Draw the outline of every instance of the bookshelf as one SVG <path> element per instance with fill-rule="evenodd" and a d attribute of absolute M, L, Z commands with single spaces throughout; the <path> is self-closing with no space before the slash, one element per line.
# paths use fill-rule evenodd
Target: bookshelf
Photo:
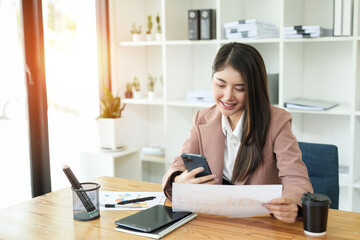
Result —
<path fill-rule="evenodd" d="M 157 171 L 144 173 L 159 182 L 166 167 L 179 152 L 180 148 L 187 136 L 192 123 L 193 114 L 199 109 L 210 106 L 205 103 L 190 103 L 185 100 L 186 93 L 191 90 L 210 89 L 211 73 L 211 65 L 218 48 L 231 41 L 224 38 L 223 24 L 230 21 L 253 18 L 266 22 L 275 23 L 279 28 L 281 37 L 265 39 L 242 39 L 238 41 L 252 45 L 258 49 L 264 59 L 268 73 L 279 73 L 279 101 L 278 106 L 282 106 L 287 99 L 298 97 L 312 98 L 338 102 L 339 106 L 326 111 L 287 110 L 293 115 L 293 130 L 299 141 L 327 143 L 339 146 L 339 164 L 348 169 L 347 173 L 340 175 L 340 209 L 360 212 L 360 171 L 360 126 L 360 41 L 359 0 L 353 0 L 353 35 L 349 37 L 329 37 L 309 39 L 283 39 L 282 28 L 286 26 L 299 25 L 320 25 L 326 28 L 332 28 L 333 20 L 333 1 L 323 0 L 192 0 L 112 0 L 110 4 L 110 10 L 113 88 L 124 92 L 126 82 L 137 76 L 141 84 L 142 99 L 124 99 L 128 106 L 124 114 L 131 119 L 131 131 L 135 137 L 129 137 L 129 145 L 141 147 L 156 142 L 164 143 L 166 147 L 165 159 L 143 159 L 144 163 Z M 187 9 L 204 9 L 206 8 L 216 9 L 216 39 L 192 41 L 187 40 Z M 135 22 L 143 26 L 143 38 L 145 40 L 146 18 L 150 13 L 153 17 L 160 13 L 162 29 L 162 41 L 151 41 L 131 42 L 130 26 Z M 146 96 L 146 82 L 148 73 L 158 78 L 162 75 L 163 83 L 157 82 L 155 88 L 157 99 L 150 101 Z M 164 166 L 159 171 L 159 164 Z"/>

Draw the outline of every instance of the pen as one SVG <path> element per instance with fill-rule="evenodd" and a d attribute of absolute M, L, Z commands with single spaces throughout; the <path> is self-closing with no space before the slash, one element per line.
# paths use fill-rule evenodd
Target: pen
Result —
<path fill-rule="evenodd" d="M 117 204 L 120 205 L 132 203 L 144 201 L 152 200 L 156 198 L 155 196 L 149 196 L 151 197 L 146 197 L 134 199 L 126 200 L 118 202 Z"/>
<path fill-rule="evenodd" d="M 131 208 L 143 208 L 143 206 L 141 205 L 130 205 L 126 206 L 115 204 L 105 204 L 100 206 L 104 206 L 106 208 L 124 208 L 122 209 Z"/>

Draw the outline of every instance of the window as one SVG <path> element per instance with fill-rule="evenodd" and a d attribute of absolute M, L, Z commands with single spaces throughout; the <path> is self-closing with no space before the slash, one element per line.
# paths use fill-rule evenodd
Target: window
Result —
<path fill-rule="evenodd" d="M 0 30 L 1 34 L 0 43 L 0 138 L 0 157 L 1 161 L 0 180 L 2 184 L 2 192 L 0 200 L 0 208 L 8 206 L 31 198 L 30 172 L 29 149 L 29 137 L 27 111 L 27 101 L 26 86 L 24 70 L 23 39 L 21 25 L 20 9 L 19 0 L 0 0 Z"/>
<path fill-rule="evenodd" d="M 48 116 L 50 159 L 52 191 L 68 186 L 70 185 L 61 169 L 62 165 L 66 163 L 72 168 L 75 174 L 79 173 L 79 159 L 81 151 L 97 144 L 96 125 L 95 119 L 99 113 L 99 98 L 97 54 L 96 17 L 95 1 L 83 0 L 43 0 L 43 16 L 45 51 L 45 65 L 48 103 Z"/>

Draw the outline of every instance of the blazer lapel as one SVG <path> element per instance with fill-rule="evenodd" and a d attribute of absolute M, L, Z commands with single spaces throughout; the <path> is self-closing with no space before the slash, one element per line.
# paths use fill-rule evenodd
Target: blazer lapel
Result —
<path fill-rule="evenodd" d="M 221 114 L 216 107 L 214 110 L 208 113 L 205 118 L 207 123 L 199 126 L 201 141 L 203 152 L 202 154 L 206 157 L 210 168 L 213 174 L 214 174 L 220 179 L 220 185 L 222 181 L 224 158 L 224 153 L 225 137 L 222 131 L 221 126 Z"/>
<path fill-rule="evenodd" d="M 214 174 L 219 178 L 220 182 L 219 184 L 223 184 L 222 183 L 224 160 L 225 140 L 225 136 L 222 131 L 221 118 L 221 113 L 216 107 L 205 116 L 206 124 L 200 125 L 199 127 L 201 139 L 201 146 L 203 151 L 202 153 L 207 159 L 210 168 L 213 174 Z M 244 185 L 247 181 L 251 175 L 247 175 L 244 180 L 240 181 L 235 183 L 238 185 Z"/>

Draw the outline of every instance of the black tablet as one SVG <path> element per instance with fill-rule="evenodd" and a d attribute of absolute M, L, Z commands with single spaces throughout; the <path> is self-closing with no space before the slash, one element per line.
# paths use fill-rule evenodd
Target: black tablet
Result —
<path fill-rule="evenodd" d="M 173 212 L 171 207 L 166 206 L 162 205 L 156 205 L 152 207 L 134 214 L 124 218 L 115 221 L 115 224 L 121 226 L 140 231 L 145 232 L 151 232 L 155 230 L 168 224 L 172 223 L 185 217 L 191 214 L 191 212 Z"/>

